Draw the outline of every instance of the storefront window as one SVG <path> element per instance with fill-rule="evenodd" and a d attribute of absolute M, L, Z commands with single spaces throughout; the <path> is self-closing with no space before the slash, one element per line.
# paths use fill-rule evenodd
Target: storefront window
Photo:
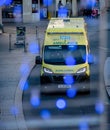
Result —
<path fill-rule="evenodd" d="M 38 11 L 38 0 L 32 0 L 32 13 L 37 13 Z"/>
<path fill-rule="evenodd" d="M 19 11 L 21 16 L 22 12 L 22 0 L 13 0 L 13 2 L 9 5 L 5 5 L 2 9 L 2 17 L 5 18 L 15 18 L 15 9 L 17 8 L 18 10 L 18 6 L 20 10 Z M 17 12 L 17 11 L 16 10 L 16 12 Z"/>

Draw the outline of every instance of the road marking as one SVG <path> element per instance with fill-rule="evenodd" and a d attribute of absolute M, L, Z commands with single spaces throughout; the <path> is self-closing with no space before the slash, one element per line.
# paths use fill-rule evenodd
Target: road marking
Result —
<path fill-rule="evenodd" d="M 103 47 L 99 47 L 99 49 L 106 50 L 104 51 L 110 52 L 108 48 Z"/>

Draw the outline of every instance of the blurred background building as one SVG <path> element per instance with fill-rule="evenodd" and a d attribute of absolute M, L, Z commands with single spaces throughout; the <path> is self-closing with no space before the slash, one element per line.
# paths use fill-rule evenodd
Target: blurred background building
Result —
<path fill-rule="evenodd" d="M 58 8 L 58 4 L 59 0 L 6 0 L 5 4 L 4 2 L 0 3 L 0 21 L 7 22 L 22 22 L 27 23 L 39 21 L 43 19 L 44 20 L 52 18 L 50 17 L 55 17 L 57 16 Z M 72 7 L 71 13 L 71 17 L 79 16 L 82 15 L 83 9 L 90 8 L 94 8 L 94 7 L 99 9 L 99 11 L 102 11 L 109 7 L 110 7 L 110 0 L 70 0 Z M 67 1 L 68 0 L 62 0 L 62 4 L 65 6 Z"/>

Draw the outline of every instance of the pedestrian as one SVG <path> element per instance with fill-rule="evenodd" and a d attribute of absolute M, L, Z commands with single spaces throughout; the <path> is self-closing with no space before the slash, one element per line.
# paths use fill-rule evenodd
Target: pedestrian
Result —
<path fill-rule="evenodd" d="M 93 7 L 91 15 L 94 19 L 95 18 L 98 16 L 98 11 L 95 7 L 94 9 Z"/>
<path fill-rule="evenodd" d="M 58 4 L 58 10 L 63 6 L 62 2 L 60 1 L 62 0 L 60 0 Z"/>
<path fill-rule="evenodd" d="M 67 16 L 70 17 L 71 17 L 72 4 L 71 4 L 70 0 L 68 0 L 66 3 L 65 8 L 66 6 L 67 12 Z"/>
<path fill-rule="evenodd" d="M 67 8 L 66 10 L 65 6 L 61 6 L 59 10 L 58 11 L 58 17 L 63 18 L 67 17 Z"/>

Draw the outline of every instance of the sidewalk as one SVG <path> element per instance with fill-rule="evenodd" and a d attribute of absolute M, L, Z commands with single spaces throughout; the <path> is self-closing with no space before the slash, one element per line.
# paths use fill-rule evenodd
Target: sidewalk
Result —
<path fill-rule="evenodd" d="M 0 36 L 0 130 L 26 130 L 22 109 L 22 93 L 24 89 L 23 88 L 25 85 L 27 78 L 28 77 L 30 72 L 34 65 L 35 61 L 35 56 L 38 55 L 38 51 L 35 50 L 34 51 L 32 46 L 37 47 L 34 45 L 38 44 L 35 42 L 37 41 L 35 31 L 35 25 L 31 24 L 25 24 L 27 33 L 26 38 L 26 42 L 28 42 L 27 51 L 28 52 L 24 52 L 24 48 L 22 47 L 19 48 L 13 45 L 16 40 L 16 25 L 7 23 L 4 29 L 5 31 L 6 32 L 1 35 Z M 43 22 L 38 22 L 37 25 L 39 28 L 39 38 L 41 39 L 40 44 L 42 43 L 44 36 L 44 30 L 47 23 L 48 22 L 41 21 Z M 12 49 L 13 50 L 9 51 L 9 36 L 10 32 L 12 35 L 12 40 L 11 38 L 12 44 Z M 19 122 L 19 121 L 23 123 L 22 124 L 20 123 Z"/>
<path fill-rule="evenodd" d="M 34 64 L 34 57 L 36 56 L 29 53 L 27 53 L 27 54 L 22 51 L 18 51 L 20 52 L 0 52 L 0 61 L 3 61 L 1 62 L 0 63 L 0 74 L 1 72 L 0 79 L 0 115 L 0 130 L 17 130 L 17 124 L 16 120 L 17 116 L 22 116 L 22 109 L 20 109 L 21 105 L 18 105 L 21 103 L 22 95 L 21 96 L 22 92 L 21 93 L 23 85 L 24 84 L 26 80 L 26 78 L 31 70 Z M 27 67 L 28 68 L 28 73 L 27 71 L 25 77 L 23 76 L 24 77 L 24 81 L 21 85 L 18 86 L 18 83 L 21 82 L 22 76 L 21 71 L 26 71 Z M 23 69 L 25 70 L 20 70 L 22 69 L 22 66 L 26 66 L 26 68 Z"/>

